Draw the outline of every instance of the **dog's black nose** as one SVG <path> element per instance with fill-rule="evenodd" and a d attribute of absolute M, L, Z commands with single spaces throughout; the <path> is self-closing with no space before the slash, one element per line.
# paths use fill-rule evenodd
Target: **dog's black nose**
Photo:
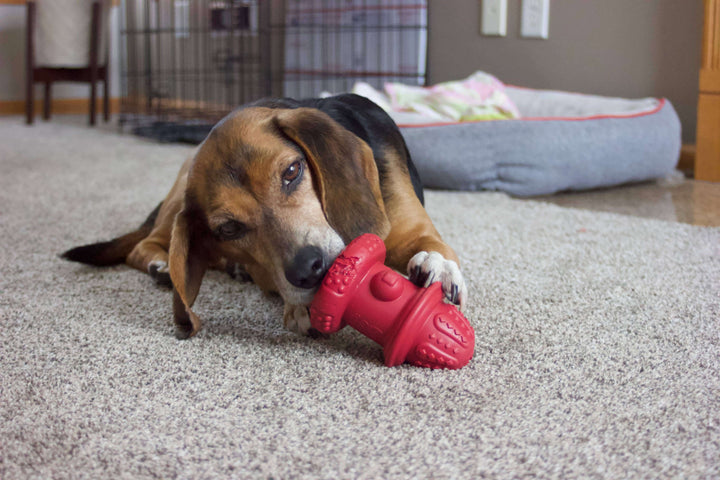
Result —
<path fill-rule="evenodd" d="M 287 279 L 292 285 L 300 288 L 309 289 L 318 285 L 322 279 L 327 269 L 325 258 L 321 249 L 315 246 L 307 246 L 300 249 L 289 266 L 285 270 L 285 275 Z"/>

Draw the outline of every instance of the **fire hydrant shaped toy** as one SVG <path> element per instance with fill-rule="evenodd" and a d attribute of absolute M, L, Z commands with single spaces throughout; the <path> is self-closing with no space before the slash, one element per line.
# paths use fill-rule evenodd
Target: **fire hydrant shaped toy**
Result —
<path fill-rule="evenodd" d="M 473 330 L 468 321 L 455 306 L 445 303 L 440 283 L 436 282 L 426 288 L 418 287 L 401 275 L 384 265 L 386 250 L 383 241 L 376 235 L 364 234 L 351 242 L 330 267 L 310 307 L 311 326 L 323 333 L 334 333 L 348 324 L 383 347 L 386 366 L 394 366 L 407 362 L 417 366 L 432 368 L 458 369 L 466 365 L 473 355 L 475 342 Z"/>

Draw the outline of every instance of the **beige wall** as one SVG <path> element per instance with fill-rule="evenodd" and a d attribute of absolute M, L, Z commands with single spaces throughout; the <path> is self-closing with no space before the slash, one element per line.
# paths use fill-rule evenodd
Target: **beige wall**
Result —
<path fill-rule="evenodd" d="M 479 34 L 480 0 L 429 0 L 429 82 L 434 83 L 463 77 L 476 70 L 483 70 L 495 75 L 507 83 L 537 88 L 557 89 L 623 97 L 665 96 L 673 103 L 682 121 L 684 143 L 695 143 L 695 135 L 702 29 L 702 0 L 551 0 L 549 40 L 519 38 L 521 0 L 508 0 L 507 37 L 486 37 Z"/>

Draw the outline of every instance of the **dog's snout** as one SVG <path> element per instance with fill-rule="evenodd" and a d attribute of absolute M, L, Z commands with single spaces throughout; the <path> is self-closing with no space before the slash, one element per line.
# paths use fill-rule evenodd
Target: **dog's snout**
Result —
<path fill-rule="evenodd" d="M 293 286 L 306 289 L 312 288 L 318 285 L 322 279 L 327 269 L 326 260 L 322 250 L 315 246 L 307 246 L 300 249 L 293 259 L 291 264 L 286 268 L 285 273 L 286 278 Z"/>

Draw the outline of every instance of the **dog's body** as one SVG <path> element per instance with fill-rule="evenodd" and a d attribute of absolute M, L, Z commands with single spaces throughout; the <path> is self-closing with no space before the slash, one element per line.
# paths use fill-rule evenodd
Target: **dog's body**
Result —
<path fill-rule="evenodd" d="M 455 252 L 442 240 L 423 207 L 422 186 L 398 128 L 389 116 L 372 102 L 356 95 L 342 95 L 330 98 L 305 100 L 265 99 L 240 108 L 218 123 L 194 155 L 183 165 L 169 194 L 138 230 L 111 241 L 74 248 L 63 255 L 68 259 L 96 265 L 107 265 L 124 262 L 153 276 L 157 282 L 174 286 L 174 313 L 178 337 L 187 338 L 199 331 L 201 322 L 191 309 L 206 269 L 242 267 L 259 287 L 267 292 L 278 292 L 285 300 L 285 325 L 301 333 L 310 329 L 307 308 L 327 268 L 350 240 L 363 233 L 372 232 L 384 239 L 388 252 L 386 264 L 400 271 L 407 270 L 411 281 L 424 286 L 439 280 L 449 301 L 462 305 L 467 294 Z"/>

